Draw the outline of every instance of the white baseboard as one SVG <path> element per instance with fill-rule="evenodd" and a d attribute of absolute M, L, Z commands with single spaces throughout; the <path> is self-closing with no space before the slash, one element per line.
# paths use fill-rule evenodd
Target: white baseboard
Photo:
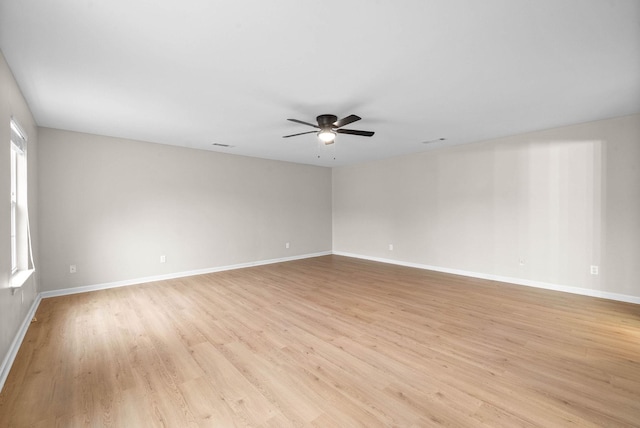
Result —
<path fill-rule="evenodd" d="M 598 290 L 556 284 L 510 277 L 440 267 L 376 257 L 367 256 L 345 252 L 334 251 L 333 254 L 338 255 L 391 264 L 441 272 L 470 277 L 490 280 L 507 283 L 545 289 L 570 293 L 613 300 L 636 304 L 640 304 L 640 297 L 636 296 L 614 293 Z"/>
<path fill-rule="evenodd" d="M 42 299 L 40 294 L 38 294 L 31 306 L 16 335 L 13 340 L 5 357 L 0 366 L 0 391 L 2 391 L 5 382 L 8 376 L 16 356 L 32 320 Z"/>
<path fill-rule="evenodd" d="M 332 254 L 331 250 L 323 252 L 314 253 L 275 259 L 264 260 L 224 266 L 166 274 L 120 281 L 98 284 L 41 292 L 40 297 L 45 298 L 54 297 L 94 291 L 133 285 L 145 283 L 186 277 L 211 273 L 257 266 L 297 260 L 328 255 Z"/>

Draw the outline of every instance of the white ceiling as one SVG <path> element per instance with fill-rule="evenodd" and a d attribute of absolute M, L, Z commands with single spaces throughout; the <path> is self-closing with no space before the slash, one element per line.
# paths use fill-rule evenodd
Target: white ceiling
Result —
<path fill-rule="evenodd" d="M 445 144 L 458 144 L 640 112 L 640 1 L 636 0 L 286 0 L 238 0 L 234 1 L 190 0 L 0 0 L 0 46 L 40 126 L 325 166 L 343 165 L 422 151 Z M 285 139 L 281 136 L 312 129 L 285 120 L 289 117 L 311 122 L 321 113 L 356 114 L 364 119 L 346 127 L 377 132 L 373 138 L 339 135 L 334 146 L 320 148 L 314 134 Z M 421 142 L 445 137 L 445 142 L 428 145 Z M 212 146 L 213 142 L 233 145 L 228 150 Z"/>

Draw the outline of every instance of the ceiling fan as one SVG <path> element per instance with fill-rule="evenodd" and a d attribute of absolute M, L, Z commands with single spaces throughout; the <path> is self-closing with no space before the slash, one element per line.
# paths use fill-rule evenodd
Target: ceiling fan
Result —
<path fill-rule="evenodd" d="M 286 119 L 290 121 L 306 125 L 319 129 L 319 131 L 310 131 L 283 136 L 283 138 L 287 138 L 295 136 L 313 133 L 317 133 L 320 140 L 326 144 L 333 144 L 337 133 L 363 136 L 370 137 L 374 135 L 374 132 L 370 131 L 366 131 L 349 129 L 340 129 L 344 126 L 362 119 L 360 117 L 353 114 L 339 120 L 336 115 L 324 114 L 316 117 L 317 125 L 299 120 L 295 119 Z"/>

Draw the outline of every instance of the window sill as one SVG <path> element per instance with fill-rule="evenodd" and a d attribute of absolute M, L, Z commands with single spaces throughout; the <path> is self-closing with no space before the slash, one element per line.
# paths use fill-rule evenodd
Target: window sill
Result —
<path fill-rule="evenodd" d="M 10 283 L 10 288 L 14 289 L 21 288 L 32 275 L 35 271 L 35 269 L 28 269 L 24 270 L 20 270 L 11 276 Z"/>

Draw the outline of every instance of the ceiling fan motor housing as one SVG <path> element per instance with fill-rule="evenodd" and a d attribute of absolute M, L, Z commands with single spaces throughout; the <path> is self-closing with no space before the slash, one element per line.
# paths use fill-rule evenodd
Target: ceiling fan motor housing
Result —
<path fill-rule="evenodd" d="M 338 120 L 337 116 L 329 114 L 325 114 L 317 116 L 317 120 L 319 127 L 324 128 L 332 128 L 334 127 L 334 123 Z"/>

